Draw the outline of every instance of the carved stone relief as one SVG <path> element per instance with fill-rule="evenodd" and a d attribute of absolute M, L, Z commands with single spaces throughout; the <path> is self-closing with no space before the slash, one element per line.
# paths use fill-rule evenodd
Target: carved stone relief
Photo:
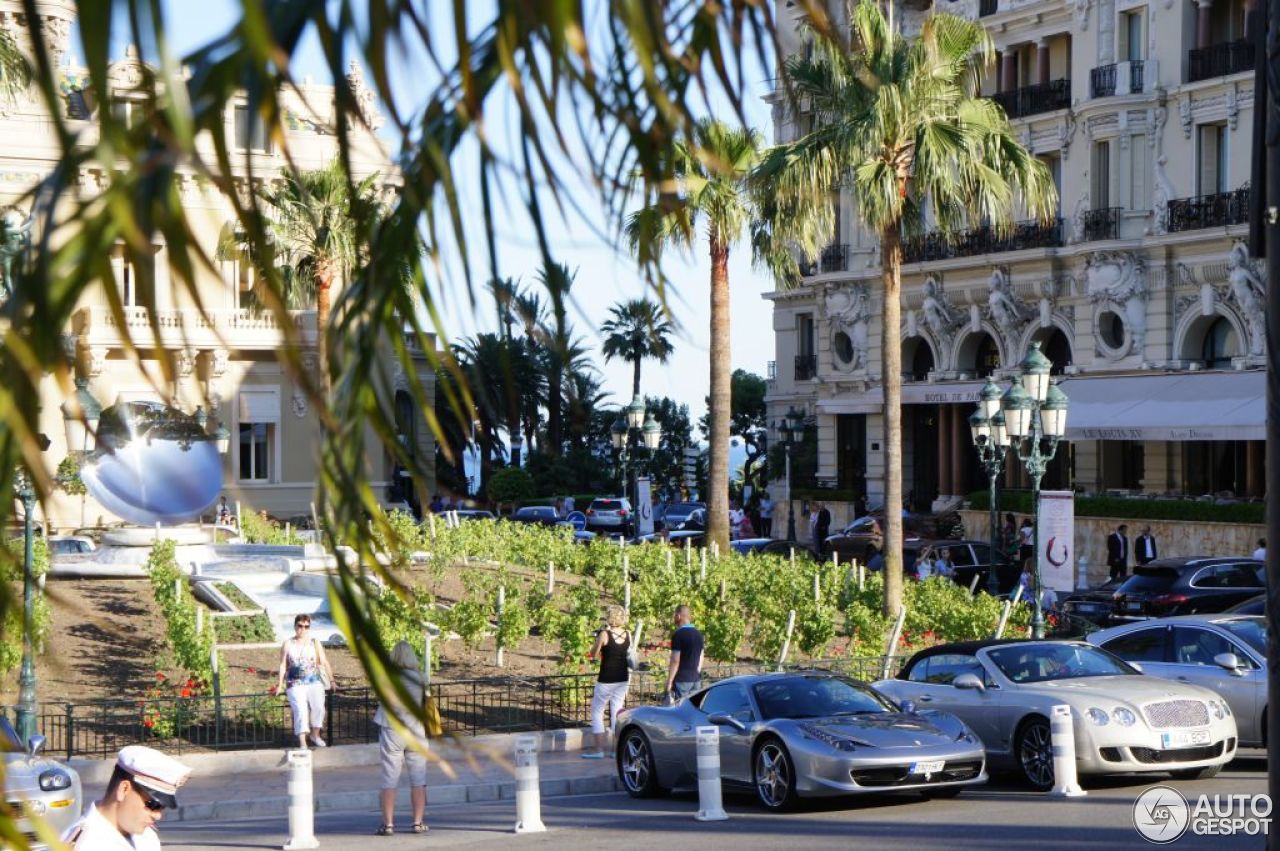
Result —
<path fill-rule="evenodd" d="M 1134 252 L 1094 252 L 1087 257 L 1084 272 L 1086 296 L 1094 308 L 1095 337 L 1100 341 L 1099 353 L 1112 361 L 1132 354 L 1142 355 L 1145 345 L 1146 323 L 1146 308 L 1148 293 L 1146 260 Z M 1123 320 L 1125 340 L 1112 339 L 1108 342 L 1108 334 L 1102 326 L 1102 320 L 1107 313 L 1117 313 Z"/>
<path fill-rule="evenodd" d="M 829 332 L 834 355 L 833 364 L 837 370 L 848 372 L 865 371 L 869 366 L 868 354 L 869 324 L 871 317 L 871 299 L 867 285 L 861 284 L 834 289 L 826 294 L 825 307 L 830 328 Z M 846 337 L 848 358 L 842 357 L 841 350 L 846 345 L 842 339 L 837 343 L 839 335 Z"/>

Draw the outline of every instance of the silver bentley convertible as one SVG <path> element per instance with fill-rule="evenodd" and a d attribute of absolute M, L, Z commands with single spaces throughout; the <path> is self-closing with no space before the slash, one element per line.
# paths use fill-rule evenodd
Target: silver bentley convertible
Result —
<path fill-rule="evenodd" d="M 1050 720 L 1053 705 L 1068 704 L 1072 712 L 1076 762 L 1079 775 L 1163 771 L 1185 780 L 1212 776 L 1235 755 L 1238 733 L 1234 716 L 1226 701 L 1212 690 L 1145 675 L 1118 657 L 1083 642 L 1006 640 L 988 640 L 937 645 L 915 654 L 895 679 L 878 682 L 873 687 L 894 700 L 957 714 L 981 737 L 993 764 L 1008 762 L 1033 787 L 1047 791 L 1054 783 Z"/>
<path fill-rule="evenodd" d="M 620 780 L 633 797 L 654 796 L 672 788 L 696 786 L 696 729 L 701 726 L 719 726 L 721 773 L 724 785 L 753 790 L 766 808 L 780 811 L 793 805 L 799 797 L 835 796 L 895 790 L 917 790 L 928 796 L 952 797 L 965 786 L 986 782 L 985 753 L 976 736 L 957 717 L 937 712 L 906 712 L 864 684 L 825 671 L 738 676 L 715 683 L 674 707 L 639 707 L 620 714 L 616 759 Z"/>

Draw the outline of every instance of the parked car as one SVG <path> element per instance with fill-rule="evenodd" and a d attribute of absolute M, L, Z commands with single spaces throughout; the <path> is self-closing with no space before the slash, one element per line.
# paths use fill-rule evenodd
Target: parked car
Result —
<path fill-rule="evenodd" d="M 456 515 L 459 521 L 476 520 L 495 520 L 497 519 L 493 512 L 487 510 L 477 509 L 457 509 L 446 512 Z"/>
<path fill-rule="evenodd" d="M 1223 611 L 1224 614 L 1256 615 L 1265 615 L 1266 594 L 1259 594 L 1242 602 L 1232 606 Z"/>
<path fill-rule="evenodd" d="M 1077 766 L 1081 775 L 1138 772 L 1167 772 L 1181 779 L 1211 777 L 1234 757 L 1238 735 L 1234 716 L 1222 698 L 1204 687 L 1146 676 L 1120 658 L 1087 643 L 1075 641 L 986 640 L 939 645 L 916 653 L 895 679 L 877 682 L 873 686 L 894 700 L 954 713 L 982 738 L 991 765 L 1004 764 L 1016 769 L 1027 785 L 1046 791 L 1055 783 L 1049 721 L 1054 704 L 1072 706 Z"/>
<path fill-rule="evenodd" d="M 92 539 L 86 536 L 51 536 L 46 540 L 50 556 L 77 555 L 91 553 L 96 550 L 96 545 Z"/>
<path fill-rule="evenodd" d="M 1267 696 L 1266 651 L 1266 622 L 1262 616 L 1214 614 L 1179 616 L 1159 620 L 1127 624 L 1096 632 L 1087 637 L 1088 641 L 1139 667 L 1148 675 L 1204 686 L 1224 698 L 1235 717 L 1241 745 L 1264 747 Z"/>
<path fill-rule="evenodd" d="M 4 791 L 7 810 L 16 821 L 16 829 L 23 834 L 31 849 L 44 849 L 49 846 L 39 841 L 32 824 L 34 816 L 43 819 L 55 835 L 60 835 L 79 818 L 83 802 L 80 777 L 75 770 L 55 760 L 38 755 L 44 743 L 44 736 L 34 735 L 24 747 L 8 719 L 0 715 L 0 746 L 4 759 Z"/>
<path fill-rule="evenodd" d="M 720 772 L 725 785 L 753 791 L 767 810 L 782 810 L 792 807 L 800 797 L 834 796 L 893 790 L 916 790 L 930 796 L 952 797 L 966 786 L 986 782 L 984 752 L 976 736 L 956 717 L 938 712 L 906 712 L 862 683 L 826 672 L 751 674 L 720 681 L 673 707 L 639 707 L 621 713 L 616 757 L 618 774 L 625 789 L 634 797 L 652 797 L 672 788 L 696 786 L 696 729 L 713 724 L 720 728 Z"/>
<path fill-rule="evenodd" d="M 736 551 L 743 554 L 756 553 L 772 555 L 788 556 L 794 551 L 797 559 L 802 558 L 812 561 L 819 558 L 818 554 L 804 544 L 794 541 L 769 538 L 746 538 L 731 541 L 730 546 Z"/>
<path fill-rule="evenodd" d="M 595 498 L 586 510 L 587 526 L 588 530 L 610 532 L 629 536 L 634 531 L 634 518 L 630 501 L 625 498 Z"/>
<path fill-rule="evenodd" d="M 684 502 L 667 505 L 662 520 L 671 529 L 679 528 L 695 510 L 706 510 L 706 504 L 702 502 Z"/>
<path fill-rule="evenodd" d="M 561 520 L 553 506 L 525 506 L 516 510 L 509 518 L 511 522 L 553 526 L 559 524 Z"/>
<path fill-rule="evenodd" d="M 703 533 L 707 529 L 706 508 L 698 507 L 685 514 L 676 522 L 668 522 L 667 528 L 673 532 L 679 531 Z"/>
<path fill-rule="evenodd" d="M 1061 604 L 1063 611 L 1070 615 L 1103 625 L 1109 622 L 1114 609 L 1116 592 L 1127 577 L 1113 578 L 1094 588 L 1076 592 L 1066 597 Z"/>
<path fill-rule="evenodd" d="M 826 538 L 826 551 L 835 553 L 840 562 L 855 560 L 866 562 L 871 557 L 873 550 L 880 549 L 883 544 L 882 531 L 883 515 L 878 513 L 853 520 L 842 530 Z M 959 539 L 963 533 L 963 527 L 958 514 L 952 511 L 939 514 L 920 514 L 903 511 L 904 545 L 913 541 L 928 540 Z"/>
<path fill-rule="evenodd" d="M 965 540 L 922 540 L 904 543 L 904 573 L 916 577 L 915 564 L 923 554 L 934 560 L 943 550 L 948 553 L 954 566 L 953 581 L 968 588 L 976 575 L 979 579 L 977 589 L 984 590 L 988 588 L 988 576 L 993 567 L 997 572 L 1000 593 L 1007 594 L 1016 587 L 1021 569 L 999 553 L 993 566 L 989 542 Z"/>
<path fill-rule="evenodd" d="M 1125 621 L 1174 615 L 1219 612 L 1266 590 L 1259 569 L 1263 563 L 1257 560 L 1242 558 L 1172 558 L 1157 560 L 1138 567 L 1115 591 L 1112 621 Z"/>

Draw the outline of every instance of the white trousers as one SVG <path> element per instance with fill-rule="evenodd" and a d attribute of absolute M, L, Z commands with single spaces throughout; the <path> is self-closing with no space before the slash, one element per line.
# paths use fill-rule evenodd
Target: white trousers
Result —
<path fill-rule="evenodd" d="M 293 716 L 295 735 L 300 735 L 316 728 L 323 728 L 325 713 L 325 690 L 322 682 L 298 683 L 288 687 L 287 697 Z"/>
<path fill-rule="evenodd" d="M 605 733 L 604 714 L 607 705 L 610 710 L 611 724 L 616 722 L 616 718 L 622 709 L 630 683 L 625 681 L 617 683 L 596 683 L 594 689 L 590 711 L 592 732 L 597 735 Z"/>

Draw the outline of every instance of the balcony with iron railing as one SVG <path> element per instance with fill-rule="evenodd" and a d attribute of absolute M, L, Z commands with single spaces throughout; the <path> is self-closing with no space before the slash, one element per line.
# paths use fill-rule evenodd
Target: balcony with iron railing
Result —
<path fill-rule="evenodd" d="M 1235 41 L 1220 43 L 1204 48 L 1191 49 L 1188 53 L 1188 82 L 1191 82 L 1253 70 L 1255 65 L 1255 46 L 1250 40 L 1241 39 Z"/>
<path fill-rule="evenodd" d="M 979 0 L 979 16 L 984 17 L 996 14 L 998 10 L 998 0 Z"/>
<path fill-rule="evenodd" d="M 1070 80 L 1064 78 L 1045 83 L 1026 86 L 1014 90 L 996 93 L 991 98 L 1001 105 L 1009 118 L 1019 118 L 1069 107 L 1071 102 L 1071 91 Z"/>
<path fill-rule="evenodd" d="M 795 363 L 794 380 L 799 381 L 805 381 L 810 380 L 816 377 L 817 367 L 817 359 L 816 354 L 804 354 L 795 356 Z"/>
<path fill-rule="evenodd" d="M 1090 241 L 1111 240 L 1119 238 L 1119 227 L 1121 215 L 1121 207 L 1110 207 L 1084 211 L 1082 219 L 1082 226 L 1084 241 Z"/>
<path fill-rule="evenodd" d="M 276 313 L 270 310 L 228 309 L 183 309 L 161 308 L 153 311 L 144 307 L 124 306 L 119 317 L 107 305 L 87 305 L 77 312 L 77 333 L 84 335 L 88 345 L 123 346 L 126 340 L 151 342 L 158 338 L 162 345 L 174 347 L 231 347 L 241 349 L 277 349 L 286 337 L 286 330 Z M 315 345 L 315 311 L 289 311 L 286 320 L 303 345 Z"/>
<path fill-rule="evenodd" d="M 1246 224 L 1249 218 L 1250 200 L 1250 188 L 1245 186 L 1234 191 L 1170 200 L 1167 207 L 1169 232 L 1177 232 L 1224 226 Z"/>
<path fill-rule="evenodd" d="M 1017 222 L 1008 232 L 1002 235 L 988 225 L 953 234 L 942 231 L 933 231 L 903 243 L 903 257 L 905 262 L 924 262 L 1036 248 L 1058 247 L 1062 245 L 1062 219 L 1054 219 L 1051 223 L 1045 224 L 1035 220 Z"/>
<path fill-rule="evenodd" d="M 820 258 L 821 270 L 824 273 L 847 271 L 849 246 L 845 244 L 831 244 L 822 250 Z"/>
<path fill-rule="evenodd" d="M 1125 62 L 1109 64 L 1092 69 L 1090 73 L 1090 98 L 1110 97 L 1118 94 L 1139 94 L 1145 90 L 1147 64 L 1146 60 L 1132 60 Z M 1154 80 L 1154 68 L 1152 75 Z"/>

